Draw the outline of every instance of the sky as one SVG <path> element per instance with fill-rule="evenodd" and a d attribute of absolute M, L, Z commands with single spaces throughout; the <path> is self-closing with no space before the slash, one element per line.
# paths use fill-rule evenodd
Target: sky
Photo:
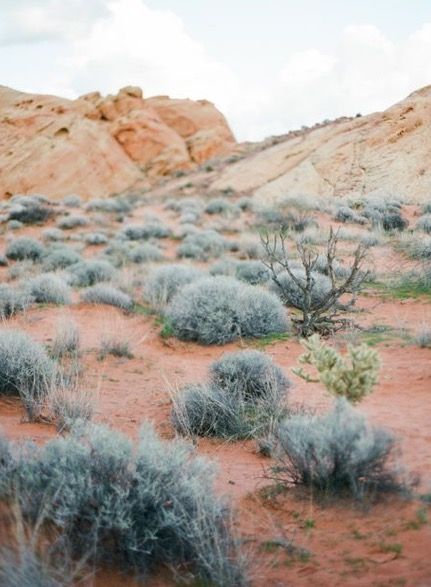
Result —
<path fill-rule="evenodd" d="M 274 0 L 0 0 L 0 84 L 24 91 L 54 94 L 72 98 L 97 89 L 104 94 L 115 93 L 124 85 L 139 85 L 146 96 L 162 94 L 174 97 L 211 100 L 224 113 L 239 140 L 257 140 L 327 119 L 385 109 L 418 88 L 431 83 L 431 0 Z"/>

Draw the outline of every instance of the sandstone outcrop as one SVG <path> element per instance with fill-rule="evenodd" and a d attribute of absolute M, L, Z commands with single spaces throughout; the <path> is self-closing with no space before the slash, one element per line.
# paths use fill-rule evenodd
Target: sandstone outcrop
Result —
<path fill-rule="evenodd" d="M 144 99 L 141 88 L 129 86 L 120 90 L 117 95 L 104 97 L 98 92 L 87 94 L 73 101 L 51 96 L 27 94 L 0 86 L 0 196 L 7 197 L 13 194 L 39 192 L 55 199 L 73 191 L 85 198 L 102 197 L 132 188 L 136 185 L 149 185 L 158 177 L 179 170 L 190 169 L 212 157 L 229 152 L 235 145 L 235 140 L 224 118 L 212 104 L 206 101 L 174 100 L 167 98 Z"/>
<path fill-rule="evenodd" d="M 415 92 L 402 101 L 383 112 L 320 126 L 278 143 L 229 166 L 213 183 L 211 188 L 215 190 L 230 188 L 240 191 L 254 193 L 257 199 L 264 202 L 280 198 L 287 194 L 339 197 L 353 192 L 364 194 L 379 189 L 412 201 L 422 201 L 431 197 L 431 173 L 429 163 L 431 156 L 431 85 Z"/>

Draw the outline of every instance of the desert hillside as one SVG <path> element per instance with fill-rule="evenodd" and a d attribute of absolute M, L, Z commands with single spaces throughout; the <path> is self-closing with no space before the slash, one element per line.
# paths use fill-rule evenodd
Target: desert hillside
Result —
<path fill-rule="evenodd" d="M 431 88 L 424 88 L 382 114 L 326 122 L 257 143 L 237 144 L 223 116 L 210 103 L 159 97 L 144 99 L 139 89 L 130 87 L 109 98 L 92 93 L 73 101 L 0 89 L 0 321 L 0 587 L 176 587 L 180 585 L 220 587 L 429 587 L 431 574 L 431 210 L 429 177 Z"/>
<path fill-rule="evenodd" d="M 39 192 L 58 199 L 66 193 L 76 193 L 85 198 L 106 196 L 132 189 L 148 189 L 176 175 L 198 175 L 203 163 L 211 160 L 204 183 L 213 192 L 229 189 L 255 195 L 258 200 L 265 201 L 279 198 L 286 194 L 324 196 L 364 195 L 377 189 L 413 201 L 423 201 L 431 191 L 431 179 L 428 169 L 431 146 L 431 85 L 417 91 L 385 111 L 355 118 L 343 118 L 269 139 L 261 143 L 237 145 L 224 116 L 208 101 L 177 100 L 161 96 L 144 99 L 139 88 L 125 87 L 115 96 L 102 97 L 97 91 L 75 100 L 21 93 L 4 87 L 0 87 L 0 181 L 3 198 L 18 193 Z"/>
<path fill-rule="evenodd" d="M 431 150 L 431 85 L 415 92 L 402 101 L 383 112 L 327 124 L 293 136 L 226 169 L 212 185 L 214 189 L 232 188 L 241 191 L 253 191 L 259 199 L 264 200 L 280 197 L 287 193 L 312 194 L 323 196 L 343 196 L 351 192 L 363 194 L 379 189 L 412 200 L 424 200 L 431 193 L 431 178 L 428 167 Z"/>
<path fill-rule="evenodd" d="M 17 193 L 40 192 L 57 199 L 66 192 L 77 192 L 83 197 L 104 197 L 130 188 L 138 182 L 142 185 L 150 183 L 155 177 L 191 168 L 213 157 L 230 151 L 235 144 L 235 140 L 222 114 L 208 101 L 174 100 L 162 95 L 145 100 L 139 87 L 127 87 L 120 90 L 117 95 L 103 98 L 97 91 L 75 100 L 22 93 L 6 87 L 0 87 L 0 173 L 1 195 L 8 197 Z"/>

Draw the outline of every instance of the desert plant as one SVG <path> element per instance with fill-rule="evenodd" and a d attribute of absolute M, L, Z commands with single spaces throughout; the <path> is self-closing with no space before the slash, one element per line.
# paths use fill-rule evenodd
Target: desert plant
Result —
<path fill-rule="evenodd" d="M 258 439 L 272 434 L 279 421 L 286 416 L 287 411 L 283 395 L 275 380 L 271 382 L 268 380 L 263 394 L 253 396 L 243 393 L 244 389 L 239 387 L 220 387 L 212 383 L 187 385 L 172 395 L 173 406 L 171 415 L 174 428 L 181 434 L 187 436 L 198 436 L 219 437 L 227 440 L 248 439 L 254 438 Z"/>
<path fill-rule="evenodd" d="M 229 209 L 232 204 L 225 198 L 218 197 L 220 198 L 213 198 L 208 201 L 205 207 L 205 212 L 208 214 L 220 214 L 224 212 Z"/>
<path fill-rule="evenodd" d="M 226 257 L 228 258 L 223 258 L 216 262 L 210 267 L 209 271 L 210 275 L 217 276 L 215 275 L 236 276 L 236 269 L 239 262 L 235 258 Z"/>
<path fill-rule="evenodd" d="M 58 228 L 52 227 L 53 228 L 48 228 L 42 231 L 42 238 L 46 241 L 51 241 L 56 242 L 65 240 L 65 235 L 64 231 Z"/>
<path fill-rule="evenodd" d="M 427 327 L 422 327 L 421 330 L 420 328 L 414 338 L 414 343 L 418 345 L 421 348 L 431 348 L 431 328 Z"/>
<path fill-rule="evenodd" d="M 204 272 L 194 267 L 188 265 L 170 264 L 153 269 L 147 280 L 144 292 L 144 297 L 155 309 L 160 310 L 164 308 L 170 301 L 176 292 L 182 287 L 192 282 L 205 276 Z"/>
<path fill-rule="evenodd" d="M 17 230 L 21 229 L 24 225 L 23 223 L 17 220 L 9 220 L 7 224 L 7 228 L 10 230 Z"/>
<path fill-rule="evenodd" d="M 119 239 L 130 240 L 147 240 L 151 238 L 155 238 L 160 239 L 169 237 L 171 234 L 171 230 L 160 222 L 148 222 L 142 225 L 129 225 L 124 227 L 119 234 Z"/>
<path fill-rule="evenodd" d="M 87 233 L 85 236 L 85 242 L 89 245 L 95 245 L 106 244 L 108 241 L 108 237 L 103 233 L 99 232 L 95 232 L 93 233 Z"/>
<path fill-rule="evenodd" d="M 362 224 L 366 224 L 368 220 L 366 217 L 360 215 L 354 210 L 347 206 L 340 206 L 337 210 L 334 216 L 334 219 L 344 223 L 350 222 L 355 223 Z"/>
<path fill-rule="evenodd" d="M 259 260 L 250 260 L 246 261 L 240 261 L 236 264 L 236 268 L 235 274 L 238 279 L 254 285 L 267 283 L 271 279 L 271 274 L 268 268 Z"/>
<path fill-rule="evenodd" d="M 319 377 L 315 378 L 305 372 L 303 368 L 294 369 L 295 374 L 308 381 L 321 381 L 330 393 L 336 396 L 342 396 L 354 403 L 361 401 L 366 395 L 370 393 L 377 382 L 380 364 L 377 352 L 364 344 L 357 346 L 348 346 L 348 356 L 342 356 L 334 349 L 322 341 L 318 335 L 314 335 L 300 342 L 307 351 L 298 359 L 301 363 L 315 367 Z"/>
<path fill-rule="evenodd" d="M 78 327 L 75 322 L 66 319 L 58 322 L 51 346 L 50 351 L 51 356 L 55 359 L 61 359 L 65 357 L 75 357 L 79 355 L 80 349 L 80 333 Z"/>
<path fill-rule="evenodd" d="M 400 231 L 406 229 L 409 223 L 405 218 L 404 219 L 398 211 L 393 213 L 384 213 L 382 220 L 382 226 L 385 231 L 397 230 Z"/>
<path fill-rule="evenodd" d="M 80 207 L 82 202 L 81 197 L 78 195 L 74 194 L 65 195 L 62 201 L 63 205 L 67 206 L 68 207 Z"/>
<path fill-rule="evenodd" d="M 233 393 L 238 394 L 246 398 L 253 398 L 265 395 L 268 389 L 278 394 L 284 394 L 290 385 L 290 382 L 283 372 L 271 359 L 267 354 L 254 350 L 246 350 L 226 354 L 210 365 L 210 380 L 211 384 L 217 387 Z"/>
<path fill-rule="evenodd" d="M 38 204 L 40 205 L 49 203 L 48 197 L 38 194 L 24 195 L 20 194 L 16 194 L 8 201 L 14 205 L 19 205 L 23 206 L 28 207 L 34 206 Z"/>
<path fill-rule="evenodd" d="M 344 399 L 340 397 L 331 412 L 322 416 L 298 415 L 285 420 L 278 429 L 276 448 L 274 452 L 277 462 L 273 470 L 273 476 L 278 483 L 301 484 L 325 492 L 337 494 L 349 494 L 362 499 L 366 494 L 380 490 L 387 490 L 399 488 L 394 473 L 387 469 L 386 465 L 394 445 L 394 439 L 389 433 L 382 429 L 370 426 L 362 415 Z"/>
<path fill-rule="evenodd" d="M 177 249 L 177 256 L 180 258 L 189 258 L 202 260 L 206 260 L 210 258 L 219 256 L 225 251 L 225 241 L 224 237 L 214 230 L 206 230 L 187 235 Z"/>
<path fill-rule="evenodd" d="M 40 261 L 45 253 L 45 250 L 42 244 L 38 241 L 32 238 L 26 237 L 21 237 L 13 240 L 7 246 L 5 254 L 7 258 L 18 261 L 23 260 Z"/>
<path fill-rule="evenodd" d="M 122 309 L 130 311 L 133 306 L 133 299 L 127 294 L 113 286 L 104 284 L 97 284 L 85 290 L 81 293 L 81 300 L 87 303 L 112 305 Z"/>
<path fill-rule="evenodd" d="M 260 257 L 262 252 L 260 243 L 258 241 L 246 239 L 239 242 L 239 251 L 241 258 L 250 259 L 257 259 Z"/>
<path fill-rule="evenodd" d="M 130 261 L 137 264 L 151 262 L 161 261 L 164 257 L 163 253 L 159 247 L 149 242 L 139 244 L 139 245 L 129 250 L 126 254 L 126 258 Z"/>
<path fill-rule="evenodd" d="M 64 578 L 64 574 L 62 577 L 56 572 L 55 568 L 51 568 L 31 550 L 21 551 L 17 551 L 3 549 L 0 553 L 0 584 L 4 587 L 68 587 L 72 584 Z"/>
<path fill-rule="evenodd" d="M 58 269 L 64 269 L 78 262 L 82 261 L 82 257 L 78 252 L 73 249 L 69 247 L 60 245 L 56 248 L 51 249 L 53 250 L 48 250 L 47 254 L 43 258 L 43 264 L 44 268 L 48 271 L 54 271 Z"/>
<path fill-rule="evenodd" d="M 421 261 L 428 261 L 431 257 L 431 237 L 426 235 L 419 237 L 419 235 L 413 235 L 406 238 L 402 238 L 396 243 L 396 247 L 407 254 L 410 258 Z"/>
<path fill-rule="evenodd" d="M 338 281 L 334 267 L 336 257 L 338 238 L 338 231 L 334 232 L 331 227 L 325 251 L 327 270 L 330 283 L 329 291 L 316 290 L 316 277 L 313 272 L 319 259 L 319 253 L 308 246 L 301 240 L 297 241 L 296 247 L 304 273 L 298 275 L 295 271 L 295 263 L 289 257 L 287 251 L 287 241 L 288 235 L 283 229 L 271 239 L 269 235 L 261 235 L 261 241 L 265 254 L 262 261 L 270 270 L 274 284 L 279 288 L 281 295 L 301 310 L 302 315 L 300 319 L 296 321 L 297 329 L 302 336 L 309 336 L 315 331 L 327 332 L 335 330 L 346 325 L 347 321 L 338 317 L 339 311 L 349 309 L 355 304 L 357 291 L 368 276 L 368 272 L 361 270 L 367 255 L 367 248 L 359 244 L 353 254 L 353 260 L 350 266 L 348 275 Z M 285 294 L 283 283 L 278 277 L 286 273 L 291 279 L 285 283 L 290 285 Z M 289 295 L 290 287 L 293 282 L 297 292 L 302 294 L 295 300 Z M 340 305 L 339 300 L 346 293 L 352 294 L 350 301 L 346 304 Z M 318 300 L 313 291 L 322 293 Z"/>
<path fill-rule="evenodd" d="M 360 242 L 367 248 L 376 246 L 380 244 L 381 240 L 380 235 L 376 232 L 370 232 L 365 234 L 361 237 Z"/>
<path fill-rule="evenodd" d="M 19 395 L 31 421 L 38 416 L 55 373 L 54 364 L 47 354 L 43 346 L 33 340 L 23 331 L 8 329 L 1 329 L 0 334 L 0 395 Z"/>
<path fill-rule="evenodd" d="M 201 279 L 181 288 L 173 298 L 166 310 L 166 316 L 175 336 L 183 340 L 192 340 L 206 344 L 223 344 L 239 337 L 261 337 L 274 332 L 285 332 L 287 328 L 286 316 L 281 303 L 275 295 L 257 287 L 244 284 L 233 278 L 220 276 Z"/>
<path fill-rule="evenodd" d="M 253 211 L 254 207 L 254 205 L 253 198 L 249 196 L 243 196 L 238 199 L 237 204 L 239 208 L 243 211 Z"/>
<path fill-rule="evenodd" d="M 209 200 L 205 208 L 205 212 L 210 215 L 217 214 L 222 214 L 228 216 L 234 216 L 238 215 L 240 210 L 238 206 L 237 206 L 225 198 L 219 197 L 217 198 L 213 198 Z"/>
<path fill-rule="evenodd" d="M 104 336 L 101 341 L 101 343 L 98 355 L 98 360 L 103 360 L 109 355 L 119 358 L 125 358 L 130 359 L 135 358 L 131 350 L 129 341 L 120 338 L 116 336 Z"/>
<path fill-rule="evenodd" d="M 86 226 L 89 222 L 87 218 L 79 215 L 71 214 L 72 215 L 65 216 L 57 221 L 57 227 L 63 230 L 71 230 L 78 227 Z"/>
<path fill-rule="evenodd" d="M 132 211 L 133 207 L 131 200 L 125 197 L 116 196 L 111 198 L 90 200 L 86 207 L 88 210 L 95 211 L 118 214 L 126 214 Z"/>
<path fill-rule="evenodd" d="M 202 213 L 204 208 L 202 200 L 200 198 L 192 197 L 180 199 L 177 198 L 171 199 L 166 202 L 165 207 L 178 213 L 192 213 L 199 217 Z"/>
<path fill-rule="evenodd" d="M 417 230 L 421 230 L 426 233 L 429 234 L 431 233 L 431 214 L 427 214 L 429 215 L 425 215 L 421 216 L 417 222 L 415 227 Z"/>
<path fill-rule="evenodd" d="M 229 512 L 224 502 L 214 495 L 214 469 L 205 459 L 192 456 L 190 446 L 179 441 L 169 443 L 161 441 L 150 425 L 142 428 L 138 445 L 134 447 L 126 437 L 103 426 L 88 425 L 73 428 L 70 435 L 52 440 L 42 447 L 34 446 L 21 450 L 12 467 L 1 466 L 0 473 L 4 479 L 1 494 L 4 502 L 16 495 L 16 486 L 20 487 L 19 498 L 25 522 L 32 522 L 43 505 L 47 525 L 60 532 L 63 542 L 77 558 L 86 556 L 91 565 L 108 564 L 124 572 L 131 571 L 140 575 L 147 574 L 163 565 L 180 570 L 185 568 L 206 584 L 220 587 L 230 585 L 241 587 L 246 584 L 231 527 Z"/>
<path fill-rule="evenodd" d="M 27 291 L 20 288 L 13 287 L 7 284 L 0 284 L 0 319 L 5 319 L 27 309 L 33 301 L 33 299 Z"/>
<path fill-rule="evenodd" d="M 26 282 L 24 287 L 29 293 L 36 303 L 67 304 L 71 303 L 71 290 L 69 286 L 60 276 L 50 273 L 45 273 L 32 278 Z"/>
<path fill-rule="evenodd" d="M 72 429 L 77 423 L 88 422 L 93 418 L 95 407 L 94 394 L 77 384 L 71 385 L 66 381 L 56 381 L 55 385 L 49 390 L 46 402 L 50 413 L 56 424 L 57 429 L 61 432 Z"/>
<path fill-rule="evenodd" d="M 71 275 L 72 284 L 81 287 L 87 287 L 95 285 L 97 283 L 110 280 L 114 277 L 115 271 L 114 267 L 109 262 L 101 260 L 86 260 L 75 263 L 68 268 Z"/>
<path fill-rule="evenodd" d="M 24 224 L 43 224 L 54 213 L 50 208 L 39 201 L 31 201 L 26 204 L 14 204 L 9 211 L 9 220 L 18 221 Z"/>
<path fill-rule="evenodd" d="M 307 278 L 305 268 L 291 268 L 291 274 L 286 271 L 282 271 L 277 274 L 277 281 L 273 280 L 269 288 L 280 297 L 285 305 L 304 310 L 308 306 L 311 311 L 319 307 L 328 295 L 331 289 L 331 281 L 329 277 L 317 271 L 311 271 L 309 274 L 310 283 L 308 288 L 309 300 L 304 293 L 307 286 Z"/>
<path fill-rule="evenodd" d="M 40 265 L 35 263 L 30 260 L 23 260 L 25 261 L 20 261 L 8 266 L 8 276 L 11 281 L 18 280 L 27 279 L 32 276 L 38 275 L 40 271 Z"/>
<path fill-rule="evenodd" d="M 322 229 L 311 226 L 304 231 L 301 236 L 301 243 L 304 245 L 323 245 L 327 243 L 328 238 L 327 231 Z"/>

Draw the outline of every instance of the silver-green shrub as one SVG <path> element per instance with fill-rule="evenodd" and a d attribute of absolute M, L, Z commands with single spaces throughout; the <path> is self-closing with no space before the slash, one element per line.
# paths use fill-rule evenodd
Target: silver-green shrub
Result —
<path fill-rule="evenodd" d="M 251 398 L 265 395 L 268 389 L 274 390 L 281 395 L 285 393 L 290 386 L 290 382 L 281 369 L 272 360 L 270 356 L 262 352 L 254 350 L 245 350 L 225 354 L 219 359 L 210 365 L 210 380 L 212 384 L 220 388 L 243 396 L 247 398 Z"/>
<path fill-rule="evenodd" d="M 11 329 L 1 329 L 0 334 L 0 395 L 19 395 L 22 400 L 30 418 L 38 411 L 46 396 L 55 374 L 54 364 L 47 354 L 43 346 L 33 340 L 24 332 Z"/>
<path fill-rule="evenodd" d="M 85 236 L 85 240 L 86 244 L 91 245 L 95 245 L 106 244 L 108 241 L 108 237 L 103 233 L 99 232 L 96 232 L 92 233 L 87 233 Z"/>
<path fill-rule="evenodd" d="M 189 258 L 203 260 L 219 256 L 225 251 L 226 245 L 224 237 L 214 230 L 205 230 L 187 235 L 177 249 L 177 256 L 180 258 Z"/>
<path fill-rule="evenodd" d="M 57 221 L 57 227 L 63 230 L 71 230 L 75 228 L 85 226 L 89 224 L 89 222 L 87 218 L 83 216 L 71 214 L 72 215 L 65 216 Z"/>
<path fill-rule="evenodd" d="M 45 273 L 32 278 L 27 281 L 23 287 L 27 290 L 36 303 L 61 304 L 71 304 L 71 289 L 64 279 L 57 275 L 50 273 Z"/>
<path fill-rule="evenodd" d="M 198 580 L 218 587 L 246 585 L 235 540 L 232 535 L 229 512 L 225 503 L 216 496 L 213 487 L 215 472 L 213 466 L 203 458 L 194 456 L 190 445 L 179 441 L 163 442 L 149 425 L 141 429 L 139 441 L 135 447 L 124 435 L 100 425 L 88 425 L 74 428 L 68 437 L 52 439 L 44 447 L 30 446 L 20 450 L 12 466 L 0 467 L 0 476 L 3 480 L 0 496 L 3 502 L 15 498 L 19 486 L 18 497 L 25 521 L 33 522 L 43 506 L 45 514 L 45 523 L 60 533 L 60 537 L 76 558 L 85 557 L 91 566 L 106 564 L 123 572 L 134 572 L 142 577 L 163 567 L 173 568 L 179 573 L 184 569 Z"/>
<path fill-rule="evenodd" d="M 181 287 L 205 276 L 203 271 L 189 265 L 173 264 L 168 264 L 156 268 L 151 271 L 144 289 L 144 297 L 154 308 L 159 310 L 165 307 L 170 301 L 174 295 Z"/>
<path fill-rule="evenodd" d="M 284 304 L 300 309 L 304 308 L 305 302 L 304 293 L 289 274 L 287 271 L 282 271 L 277 276 L 278 283 L 272 281 L 270 285 L 270 290 L 280 296 Z M 331 280 L 325 275 L 317 271 L 311 271 L 312 286 L 310 291 L 311 299 L 310 309 L 313 309 L 320 305 L 331 290 Z M 293 268 L 292 272 L 301 283 L 306 284 L 305 271 L 303 268 Z"/>
<path fill-rule="evenodd" d="M 11 241 L 7 246 L 5 254 L 7 258 L 18 261 L 25 260 L 40 261 L 45 253 L 45 249 L 39 241 L 29 237 L 20 237 Z"/>
<path fill-rule="evenodd" d="M 273 470 L 275 479 L 279 482 L 301 484 L 326 492 L 341 494 L 345 493 L 360 498 L 370 491 L 395 488 L 396 484 L 394 474 L 386 469 L 386 465 L 394 445 L 394 440 L 391 434 L 382 429 L 370 426 L 363 416 L 344 399 L 338 399 L 332 411 L 323 416 L 297 415 L 285 420 L 280 426 L 277 433 L 277 443 L 275 451 L 277 462 Z"/>
<path fill-rule="evenodd" d="M 175 336 L 183 340 L 188 340 L 200 342 L 204 344 L 223 344 L 234 340 L 240 337 L 261 337 L 271 333 L 278 333 L 287 331 L 287 321 L 285 312 L 281 303 L 275 295 L 258 287 L 245 284 L 233 278 L 221 276 L 205 278 L 185 286 L 175 295 L 166 310 L 166 317 L 173 330 Z"/>
<path fill-rule="evenodd" d="M 425 215 L 421 216 L 417 222 L 415 227 L 417 230 L 421 230 L 426 233 L 429 234 L 431 233 L 431 214 L 427 214 L 429 215 Z"/>
<path fill-rule="evenodd" d="M 71 284 L 80 287 L 89 287 L 99 282 L 108 281 L 114 277 L 115 271 L 114 267 L 107 261 L 99 260 L 85 260 L 73 264 L 68 269 L 71 275 Z"/>
<path fill-rule="evenodd" d="M 87 303 L 98 304 L 105 304 L 115 306 L 125 310 L 131 310 L 133 307 L 133 300 L 130 296 L 119 289 L 113 286 L 105 284 L 97 284 L 84 290 L 81 294 L 81 300 Z"/>
<path fill-rule="evenodd" d="M 164 259 L 163 251 L 157 246 L 149 242 L 147 242 L 138 245 L 130 249 L 126 254 L 126 258 L 130 261 L 137 264 L 160 261 Z"/>
<path fill-rule="evenodd" d="M 10 317 L 19 312 L 26 310 L 34 300 L 27 290 L 17 287 L 13 287 L 8 284 L 0 284 L 0 319 L 5 319 Z"/>
<path fill-rule="evenodd" d="M 54 271 L 58 269 L 63 269 L 81 261 L 82 261 L 82 257 L 78 252 L 71 248 L 66 246 L 58 246 L 47 251 L 47 254 L 43 258 L 43 264 L 44 268 L 48 271 Z"/>

